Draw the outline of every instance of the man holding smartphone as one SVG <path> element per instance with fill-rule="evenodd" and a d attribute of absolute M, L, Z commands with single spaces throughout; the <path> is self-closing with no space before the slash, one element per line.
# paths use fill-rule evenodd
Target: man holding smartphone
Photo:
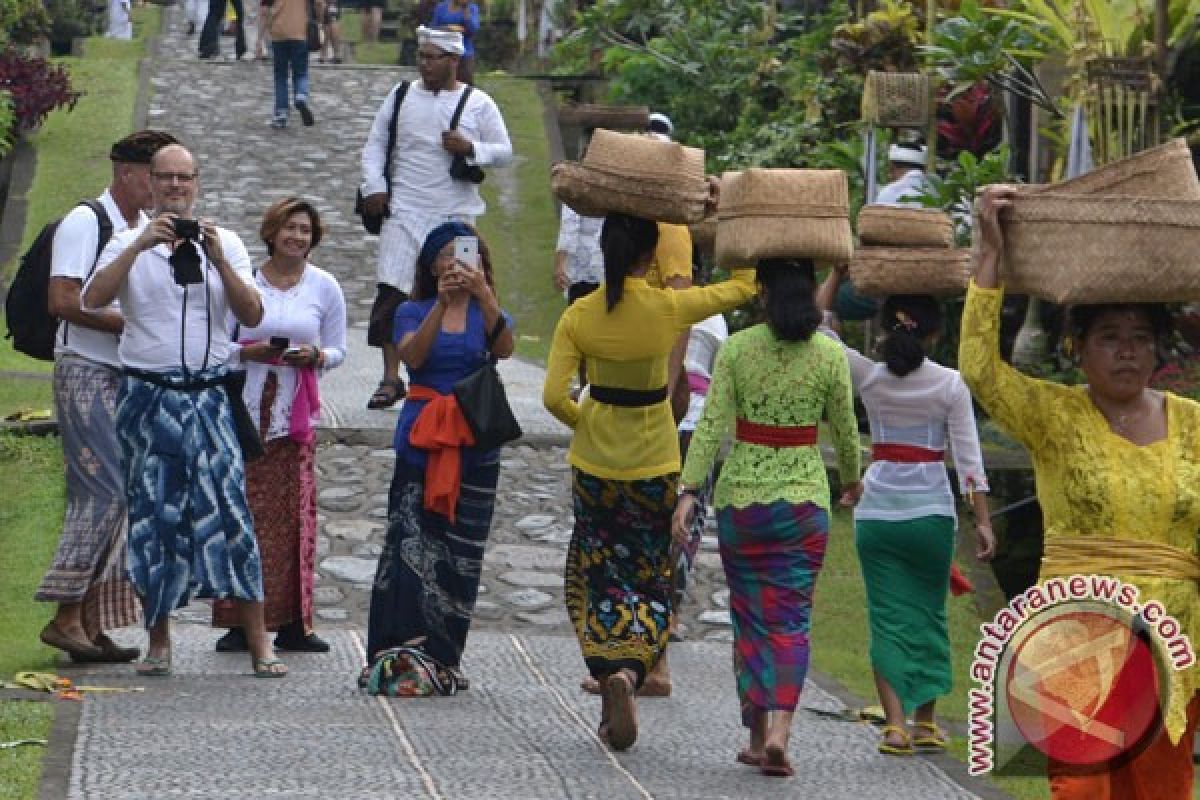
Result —
<path fill-rule="evenodd" d="M 389 408 L 406 394 L 399 372 L 400 360 L 393 333 L 395 311 L 411 292 L 417 257 L 429 231 L 451 220 L 471 225 L 487 209 L 476 182 L 454 178 L 450 169 L 457 156 L 469 167 L 504 166 L 512 160 L 512 147 L 504 121 L 494 101 L 482 91 L 457 81 L 456 70 L 464 51 L 463 36 L 455 31 L 418 28 L 417 67 L 421 80 L 396 86 L 378 110 L 362 154 L 362 190 L 364 210 L 370 214 L 386 214 L 381 230 L 377 277 L 378 291 L 368 330 L 368 343 L 383 351 L 383 377 L 367 408 Z M 394 117 L 394 145 L 389 154 L 388 145 Z"/>
<path fill-rule="evenodd" d="M 193 206 L 198 189 L 198 173 L 191 153 L 178 144 L 161 148 L 152 159 L 150 173 L 155 215 L 152 221 L 114 237 L 99 258 L 95 272 L 83 289 L 84 310 L 102 308 L 117 297 L 126 323 L 117 352 L 125 375 L 118 392 L 116 427 L 125 470 L 128 511 L 128 572 L 141 599 L 150 638 L 148 653 L 137 669 L 141 676 L 168 676 L 171 667 L 170 612 L 187 604 L 198 585 L 200 597 L 239 600 L 256 676 L 283 677 L 287 669 L 276 660 L 263 626 L 261 562 L 245 492 L 245 467 L 233 419 L 227 362 L 233 353 L 227 314 L 246 326 L 258 325 L 264 312 L 261 297 L 253 282 L 249 255 L 237 234 L 194 217 Z"/>

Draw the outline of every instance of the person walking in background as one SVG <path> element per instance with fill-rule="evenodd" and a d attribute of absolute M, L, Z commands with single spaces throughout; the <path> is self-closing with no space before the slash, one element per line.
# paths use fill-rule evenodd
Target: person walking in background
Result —
<path fill-rule="evenodd" d="M 543 391 L 544 407 L 574 431 L 568 457 L 573 469 L 574 530 L 568 550 L 565 578 L 566 603 L 590 676 L 600 683 L 603 702 L 599 734 L 616 750 L 627 750 L 638 737 L 634 692 L 641 687 L 666 647 L 671 617 L 670 517 L 675 505 L 679 465 L 678 437 L 668 398 L 667 359 L 679 336 L 696 322 L 745 302 L 755 291 L 746 277 L 709 287 L 675 290 L 653 289 L 645 280 L 659 239 L 659 225 L 644 219 L 613 213 L 606 216 L 600 237 L 606 278 L 602 288 L 568 307 L 555 328 Z M 570 382 L 582 364 L 587 366 L 588 392 L 580 403 L 571 397 Z"/>
<path fill-rule="evenodd" d="M 478 4 L 467 0 L 441 0 L 435 7 L 429 27 L 451 30 L 463 34 L 464 52 L 459 60 L 457 70 L 457 79 L 463 83 L 474 84 L 475 53 L 474 39 L 480 28 L 480 13 Z"/>
<path fill-rule="evenodd" d="M 265 455 L 246 467 L 246 490 L 262 560 L 265 629 L 278 632 L 274 647 L 287 651 L 326 652 L 330 646 L 313 632 L 313 592 L 317 534 L 315 431 L 321 410 L 317 379 L 344 363 L 346 347 L 346 311 L 343 293 L 335 277 L 307 260 L 324 235 L 317 209 L 302 198 L 287 197 L 272 204 L 265 212 L 259 232 L 270 256 L 254 276 L 265 306 L 262 323 L 253 327 L 234 326 L 237 357 L 247 370 L 244 401 L 265 445 Z M 247 641 L 235 603 L 220 599 L 214 606 L 213 625 L 230 629 L 216 644 L 217 651 L 246 651 Z"/>
<path fill-rule="evenodd" d="M 723 465 L 714 494 L 720 552 L 728 587 L 734 636 L 734 666 L 743 724 L 750 729 L 750 745 L 737 754 L 737 760 L 776 777 L 794 774 L 787 753 L 793 716 L 807 673 L 810 654 L 809 634 L 814 587 L 824 559 L 829 529 L 829 487 L 817 440 L 817 424 L 824 416 L 831 429 L 843 490 L 852 495 L 859 490 L 860 453 L 849 370 L 838 343 L 814 334 L 822 318 L 814 303 L 815 278 L 812 261 L 771 260 L 758 262 L 757 282 L 767 321 L 732 335 L 719 352 L 703 415 L 697 425 L 680 480 L 680 497 L 671 528 L 676 542 L 685 543 L 691 535 L 697 495 L 707 481 L 726 431 L 735 430 L 735 441 Z"/>
<path fill-rule="evenodd" d="M 108 23 L 106 37 L 118 39 L 129 40 L 133 38 L 133 29 L 130 0 L 109 0 L 108 7 Z"/>
<path fill-rule="evenodd" d="M 417 258 L 413 297 L 396 310 L 395 339 L 413 384 L 398 418 L 394 441 L 396 458 L 389 498 L 388 529 L 372 592 L 368 624 L 367 663 L 382 651 L 422 638 L 425 652 L 456 673 L 460 690 L 470 685 L 459 667 L 479 588 L 485 546 L 491 525 L 499 467 L 499 449 L 477 448 L 452 392 L 455 384 L 485 366 L 491 358 L 506 359 L 513 353 L 512 319 L 498 305 L 489 252 L 473 227 L 455 221 L 437 226 L 427 236 Z M 455 241 L 466 238 L 475 240 L 479 263 L 465 263 L 456 258 Z"/>
<path fill-rule="evenodd" d="M 219 54 L 219 43 L 226 11 L 226 0 L 208 0 L 208 8 L 198 45 L 199 58 L 204 59 L 215 59 Z M 235 16 L 235 58 L 241 61 L 246 51 L 243 0 L 229 0 L 232 4 Z"/>
<path fill-rule="evenodd" d="M 361 37 L 364 42 L 371 43 L 379 41 L 383 18 L 383 12 L 386 6 L 386 0 L 364 0 L 361 16 Z"/>
<path fill-rule="evenodd" d="M 603 217 L 583 217 L 564 204 L 561 210 L 559 232 L 556 247 L 554 269 L 554 281 L 556 289 L 565 293 L 567 304 L 569 305 L 596 290 L 603 280 L 603 258 L 599 241 Z M 586 385 L 586 367 L 581 365 L 579 373 L 579 389 Z"/>
<path fill-rule="evenodd" d="M 310 106 L 309 67 L 309 52 L 307 42 L 307 30 L 310 13 L 315 13 L 318 21 L 324 13 L 324 0 L 274 0 L 269 7 L 270 20 L 269 27 L 273 57 L 274 95 L 274 111 L 270 127 L 280 129 L 287 127 L 289 112 L 288 78 L 290 73 L 295 107 L 305 128 L 315 125 L 315 118 Z"/>
<path fill-rule="evenodd" d="M 288 670 L 275 656 L 263 627 L 261 562 L 245 491 L 245 472 L 228 389 L 232 343 L 224 321 L 229 313 L 245 326 L 258 326 L 264 314 L 260 294 L 253 282 L 249 257 L 238 235 L 192 216 L 198 188 L 198 171 L 191 153 L 174 143 L 158 150 L 150 167 L 156 216 L 150 223 L 115 236 L 106 247 L 81 296 L 84 311 L 96 311 L 118 298 L 125 323 L 118 350 L 125 376 L 118 393 L 116 430 L 122 453 L 128 511 L 128 573 L 142 599 L 149 651 L 138 667 L 139 676 L 167 676 L 171 670 L 170 612 L 187 604 L 195 591 L 202 597 L 236 599 L 240 604 L 256 677 L 281 678 Z"/>
<path fill-rule="evenodd" d="M 323 14 L 321 18 L 323 33 L 322 49 L 319 58 L 319 63 L 329 63 L 340 64 L 344 62 L 341 53 L 340 7 L 337 0 L 326 0 Z"/>
<path fill-rule="evenodd" d="M 142 226 L 147 220 L 143 210 L 151 205 L 150 162 L 156 151 L 177 140 L 162 131 L 142 130 L 120 140 L 111 146 L 112 177 L 108 188 L 94 201 L 105 216 L 102 221 L 95 208 L 81 204 L 66 215 L 54 233 L 48 295 L 50 312 L 60 319 L 56 342 L 53 386 L 65 471 L 66 506 L 58 548 L 35 594 L 36 601 L 57 603 L 55 617 L 41 630 L 41 641 L 68 653 L 77 661 L 130 661 L 138 657 L 138 648 L 120 648 L 105 632 L 138 624 L 142 614 L 134 588 L 125 573 L 127 512 L 120 449 L 113 424 L 121 375 L 118 342 L 125 323 L 116 304 L 97 311 L 83 311 L 80 302 L 81 287 L 96 265 L 106 222 L 112 234 Z"/>
<path fill-rule="evenodd" d="M 929 186 L 925 168 L 928 156 L 927 149 L 924 145 L 896 143 L 890 146 L 888 151 L 889 165 L 889 183 L 880 189 L 875 199 L 874 204 L 925 208 L 916 197 Z"/>
<path fill-rule="evenodd" d="M 367 407 L 373 409 L 389 408 L 405 396 L 405 385 L 399 374 L 400 359 L 392 328 L 396 310 L 412 290 L 415 259 L 431 229 L 454 220 L 470 225 L 487 209 L 477 183 L 450 175 L 455 159 L 481 167 L 506 165 L 512 158 L 512 147 L 504 121 L 494 101 L 485 93 L 457 81 L 455 65 L 465 50 L 460 33 L 422 28 L 417 28 L 419 82 L 400 84 L 391 91 L 376 115 L 362 153 L 362 204 L 368 213 L 386 215 L 380 235 L 377 274 L 378 289 L 368 328 L 368 345 L 382 348 L 383 376 Z M 390 157 L 390 187 L 384 176 L 390 128 L 396 105 L 395 145 Z M 457 127 L 451 130 L 451 122 L 462 107 Z"/>
<path fill-rule="evenodd" d="M 944 461 L 947 442 L 951 445 L 960 492 L 970 500 L 976 521 L 977 559 L 988 561 L 996 549 L 985 495 L 988 490 L 970 394 L 959 373 L 925 357 L 942 327 L 941 307 L 936 299 L 927 295 L 889 296 L 880 313 L 882 364 L 870 360 L 849 346 L 844 346 L 854 387 L 866 407 L 872 438 L 872 463 L 865 474 L 863 493 L 855 508 L 856 545 L 867 594 L 870 629 L 870 655 L 876 685 L 886 722 L 878 748 L 883 754 L 902 755 L 946 749 L 946 739 L 934 716 L 936 699 L 949 693 L 952 686 L 951 654 L 946 611 L 958 516 Z M 834 268 L 818 291 L 818 307 L 830 311 L 847 268 Z M 912 713 L 916 735 L 910 734 L 905 721 Z"/>

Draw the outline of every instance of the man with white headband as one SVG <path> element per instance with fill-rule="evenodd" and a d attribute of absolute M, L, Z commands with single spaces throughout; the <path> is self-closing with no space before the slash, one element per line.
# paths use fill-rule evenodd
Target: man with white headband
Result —
<path fill-rule="evenodd" d="M 928 185 L 924 170 L 927 160 L 927 150 L 925 146 L 917 144 L 893 144 L 889 149 L 889 160 L 890 164 L 889 183 L 880 190 L 875 200 L 876 204 L 923 207 L 915 196 L 925 190 Z"/>
<path fill-rule="evenodd" d="M 367 214 L 387 213 L 380 234 L 378 266 L 378 291 L 368 330 L 368 344 L 382 348 L 384 368 L 382 379 L 367 408 L 387 408 L 405 396 L 405 386 L 399 375 L 400 358 L 391 333 L 395 310 L 411 292 L 417 255 L 429 231 L 445 222 L 458 221 L 472 225 L 487 208 L 470 173 L 482 181 L 480 167 L 503 166 L 512 160 L 512 149 L 505 123 L 494 101 L 485 92 L 458 81 L 455 73 L 465 49 L 461 33 L 418 26 L 417 66 L 421 80 L 410 84 L 406 81 L 394 87 L 378 110 L 362 153 L 362 203 Z M 392 124 L 395 130 L 390 162 L 390 188 L 384 173 Z"/>

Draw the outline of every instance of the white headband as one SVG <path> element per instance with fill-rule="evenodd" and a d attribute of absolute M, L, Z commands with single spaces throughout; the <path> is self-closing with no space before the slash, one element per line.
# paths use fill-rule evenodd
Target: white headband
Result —
<path fill-rule="evenodd" d="M 418 43 L 429 43 L 437 47 L 444 52 L 460 56 L 464 55 L 465 49 L 462 34 L 455 31 L 427 27 L 422 25 L 416 29 Z"/>
<path fill-rule="evenodd" d="M 894 144 L 889 147 L 888 155 L 889 161 L 925 167 L 927 161 L 926 150 L 925 146 L 914 146 Z"/>

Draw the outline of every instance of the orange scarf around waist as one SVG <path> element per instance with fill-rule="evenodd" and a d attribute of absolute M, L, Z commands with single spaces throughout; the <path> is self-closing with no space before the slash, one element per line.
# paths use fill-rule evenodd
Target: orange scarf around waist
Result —
<path fill-rule="evenodd" d="M 461 485 L 462 461 L 461 447 L 475 445 L 475 439 L 453 394 L 444 395 L 426 386 L 412 384 L 409 388 L 407 396 L 410 400 L 427 401 L 411 428 L 408 442 L 414 447 L 427 451 L 424 496 L 424 508 L 445 516 L 453 523 L 456 517 L 456 507 Z"/>

